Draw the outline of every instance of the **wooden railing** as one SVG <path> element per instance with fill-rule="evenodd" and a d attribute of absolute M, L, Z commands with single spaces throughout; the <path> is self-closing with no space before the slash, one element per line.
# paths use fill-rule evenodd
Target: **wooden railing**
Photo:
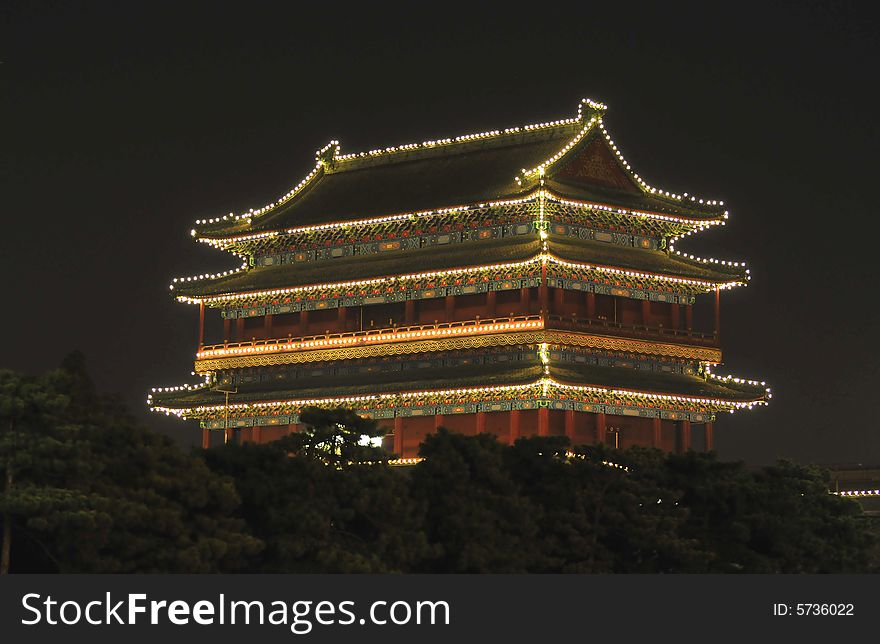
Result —
<path fill-rule="evenodd" d="M 716 334 L 635 324 L 625 324 L 611 320 L 583 318 L 572 316 L 550 315 L 545 318 L 541 315 L 523 315 L 427 324 L 407 325 L 338 333 L 329 333 L 304 336 L 233 342 L 203 346 L 197 353 L 198 360 L 218 357 L 352 346 L 375 343 L 395 342 L 509 331 L 550 328 L 643 338 L 662 339 L 667 341 L 712 346 L 718 346 Z"/>
<path fill-rule="evenodd" d="M 614 320 L 583 318 L 572 316 L 549 315 L 547 319 L 547 328 L 561 328 L 569 330 L 586 331 L 597 333 L 650 338 L 655 339 L 660 338 L 673 342 L 692 343 L 710 346 L 718 346 L 718 339 L 716 334 L 680 329 L 676 329 L 660 326 L 656 327 L 638 324 L 625 324 Z"/>
<path fill-rule="evenodd" d="M 237 355 L 307 349 L 316 349 L 343 346 L 353 346 L 375 342 L 391 342 L 435 337 L 454 336 L 517 330 L 543 328 L 542 315 L 523 315 L 428 324 L 408 325 L 339 333 L 330 333 L 306 336 L 232 342 L 203 346 L 196 356 L 201 359 L 229 355 Z"/>

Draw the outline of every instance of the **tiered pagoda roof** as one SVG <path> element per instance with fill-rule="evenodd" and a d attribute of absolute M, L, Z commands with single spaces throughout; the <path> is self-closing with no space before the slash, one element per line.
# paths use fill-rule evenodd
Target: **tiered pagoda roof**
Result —
<path fill-rule="evenodd" d="M 266 383 L 238 384 L 234 405 L 230 406 L 233 416 L 270 417 L 279 413 L 296 414 L 303 406 L 330 402 L 349 406 L 368 414 L 391 408 L 419 408 L 472 403 L 484 400 L 488 389 L 497 401 L 507 401 L 534 398 L 550 403 L 567 401 L 622 408 L 637 413 L 662 405 L 672 416 L 694 413 L 705 419 L 716 411 L 748 408 L 766 402 L 767 393 L 762 383 L 739 380 L 726 380 L 703 374 L 675 374 L 644 371 L 634 368 L 611 368 L 540 360 L 541 345 L 521 348 L 532 360 L 445 367 L 425 367 L 422 374 L 415 370 L 374 371 L 339 375 L 322 375 L 322 369 L 315 369 L 289 386 L 267 390 Z M 209 418 L 225 411 L 224 393 L 206 388 L 154 393 L 154 402 L 162 411 L 190 417 Z"/>
<path fill-rule="evenodd" d="M 316 166 L 295 188 L 265 207 L 197 222 L 191 233 L 199 241 L 233 253 L 245 261 L 239 270 L 175 280 L 171 290 L 179 300 L 225 309 L 267 306 L 318 298 L 329 301 L 394 292 L 416 293 L 442 285 L 538 276 L 564 288 L 581 288 L 576 282 L 626 288 L 631 297 L 657 298 L 648 291 L 667 289 L 683 302 L 693 294 L 744 285 L 750 277 L 743 263 L 701 259 L 676 251 L 673 242 L 684 236 L 727 221 L 724 203 L 652 188 L 629 166 L 604 128 L 604 105 L 585 99 L 572 119 L 345 155 L 335 140 L 317 152 Z M 493 386 L 515 398 L 519 390 L 546 401 L 576 400 L 580 404 L 642 409 L 665 400 L 672 416 L 682 410 L 706 415 L 765 403 L 769 394 L 761 383 L 719 379 L 704 372 L 703 365 L 721 361 L 718 348 L 667 351 L 660 342 L 647 347 L 595 331 L 570 333 L 565 341 L 628 355 L 643 353 L 690 361 L 696 367 L 686 374 L 572 364 L 544 358 L 547 348 L 563 341 L 542 324 L 516 339 L 481 340 L 482 346 L 511 346 L 532 358 L 503 363 L 438 366 L 421 373 L 390 370 L 372 374 L 328 372 L 273 385 L 263 382 L 237 383 L 233 411 L 252 414 L 289 413 L 314 400 L 344 402 L 364 411 L 449 399 L 476 400 Z M 201 354 L 195 368 L 210 379 L 229 369 L 296 363 L 307 347 L 221 349 L 228 360 Z M 154 391 L 150 404 L 159 411 L 210 419 L 225 402 L 224 394 L 207 386 Z M 320 346 L 309 346 L 310 361 L 353 359 L 366 353 L 321 353 Z M 262 360 L 235 363 L 235 356 L 271 356 Z M 451 345 L 434 344 L 411 352 L 451 349 Z M 415 333 L 413 343 L 429 341 Z M 404 348 L 384 354 L 407 354 Z"/>
<path fill-rule="evenodd" d="M 265 290 L 308 287 L 339 282 L 370 280 L 414 273 L 426 273 L 538 260 L 545 256 L 552 262 L 556 259 L 571 263 L 635 271 L 664 277 L 698 281 L 721 285 L 742 284 L 748 279 L 744 268 L 708 265 L 663 252 L 649 253 L 639 249 L 609 246 L 605 243 L 579 239 L 566 239 L 549 233 L 545 244 L 540 239 L 516 237 L 452 246 L 438 246 L 400 251 L 383 255 L 351 256 L 333 260 L 331 272 L 326 264 L 315 263 L 296 266 L 294 271 L 290 265 L 259 266 L 247 271 L 179 286 L 175 291 L 179 297 L 194 300 L 219 297 L 225 295 L 245 297 L 249 294 Z"/>
<path fill-rule="evenodd" d="M 339 143 L 333 141 L 317 153 L 317 166 L 295 189 L 267 206 L 245 213 L 197 222 L 193 232 L 199 238 L 224 238 L 263 232 L 367 219 L 397 214 L 433 211 L 464 205 L 524 198 L 542 183 L 558 197 L 707 222 L 723 218 L 724 205 L 656 190 L 643 182 L 620 156 L 601 123 L 604 106 L 586 99 L 581 104 L 577 117 L 554 122 L 388 148 L 359 154 L 341 155 Z"/>

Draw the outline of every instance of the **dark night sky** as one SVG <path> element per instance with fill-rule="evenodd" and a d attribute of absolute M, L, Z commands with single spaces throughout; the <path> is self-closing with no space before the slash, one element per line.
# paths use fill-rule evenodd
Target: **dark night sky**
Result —
<path fill-rule="evenodd" d="M 506 3 L 491 10 L 442 2 L 433 13 L 375 3 L 356 13 L 335 2 L 302 13 L 298 2 L 279 8 L 222 10 L 217 5 L 99 4 L 4 2 L 0 37 L 3 116 L 0 255 L 4 278 L 0 365 L 35 373 L 51 368 L 72 348 L 84 350 L 101 389 L 120 392 L 149 425 L 191 443 L 198 432 L 180 421 L 147 414 L 143 401 L 150 387 L 190 381 L 198 310 L 173 301 L 167 286 L 172 277 L 229 268 L 238 262 L 190 240 L 193 220 L 264 205 L 295 184 L 313 166 L 314 150 L 335 137 L 346 152 L 567 117 L 585 95 L 608 103 L 607 127 L 634 168 L 654 186 L 725 200 L 732 212 L 729 225 L 691 240 L 686 247 L 705 255 L 750 261 L 752 284 L 723 297 L 725 372 L 768 381 L 775 393 L 771 407 L 721 418 L 715 439 L 721 457 L 762 463 L 784 456 L 812 462 L 879 462 L 877 329 L 877 108 L 873 97 L 879 59 L 875 19 L 863 4 L 729 4 L 726 11 L 663 2 L 611 11 L 582 1 L 572 9 L 556 3 L 531 4 L 527 11 Z"/>

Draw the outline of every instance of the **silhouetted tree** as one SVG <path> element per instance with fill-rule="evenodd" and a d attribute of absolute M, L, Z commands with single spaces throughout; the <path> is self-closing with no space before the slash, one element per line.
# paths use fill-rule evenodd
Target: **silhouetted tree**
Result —
<path fill-rule="evenodd" d="M 508 447 L 489 435 L 467 436 L 442 430 L 424 440 L 419 453 L 426 459 L 411 468 L 390 468 L 385 451 L 371 443 L 384 433 L 377 423 L 345 409 L 305 409 L 300 416 L 306 430 L 265 445 L 228 445 L 185 453 L 169 439 L 139 427 L 116 398 L 99 394 L 88 375 L 82 354 L 71 354 L 59 369 L 37 378 L 0 370 L 0 514 L 3 524 L 0 570 L 75 572 L 221 572 L 226 571 L 329 572 L 868 572 L 880 565 L 877 524 L 863 517 L 855 502 L 829 494 L 827 472 L 783 461 L 760 469 L 718 461 L 714 454 L 667 455 L 651 448 L 610 449 L 600 446 L 571 447 L 565 437 L 525 437 Z"/>
<path fill-rule="evenodd" d="M 323 462 L 337 468 L 342 468 L 350 464 L 387 459 L 387 455 L 381 447 L 373 444 L 374 439 L 381 439 L 385 433 L 384 429 L 380 428 L 375 420 L 360 416 L 350 409 L 341 407 L 330 409 L 315 407 L 307 407 L 300 413 L 300 422 L 306 426 L 299 431 L 282 438 L 279 445 L 298 455 Z"/>
<path fill-rule="evenodd" d="M 536 521 L 539 509 L 520 493 L 504 463 L 504 447 L 487 433 L 471 438 L 442 429 L 427 437 L 418 453 L 426 459 L 414 468 L 411 476 L 412 494 L 426 506 L 425 533 L 435 552 L 421 565 L 423 570 L 433 572 L 521 572 L 543 569 L 547 561 Z"/>
<path fill-rule="evenodd" d="M 328 459 L 324 451 L 315 449 L 291 451 L 286 439 L 263 445 L 228 445 L 206 451 L 204 457 L 213 470 L 234 479 L 242 502 L 242 513 L 251 528 L 267 545 L 260 569 L 276 572 L 406 572 L 425 556 L 427 545 L 422 530 L 422 510 L 410 497 L 407 476 L 381 461 L 354 463 L 337 469 L 338 459 Z"/>
<path fill-rule="evenodd" d="M 247 568 L 262 546 L 235 514 L 239 501 L 232 481 L 213 474 L 197 456 L 185 454 L 168 439 L 137 426 L 114 399 L 97 396 L 79 355 L 65 359 L 65 368 L 38 379 L 28 379 L 5 372 L 0 377 L 3 384 L 2 417 L 11 427 L 1 437 L 7 481 L 12 470 L 14 486 L 8 484 L 0 498 L 7 526 L 15 526 L 31 546 L 36 543 L 55 569 L 62 572 L 207 572 Z M 23 560 L 12 567 L 25 571 L 37 562 Z"/>

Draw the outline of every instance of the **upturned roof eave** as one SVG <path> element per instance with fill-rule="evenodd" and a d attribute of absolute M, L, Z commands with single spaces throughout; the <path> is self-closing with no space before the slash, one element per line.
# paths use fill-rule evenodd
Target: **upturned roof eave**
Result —
<path fill-rule="evenodd" d="M 576 118 L 529 126 L 403 146 L 353 155 L 339 155 L 339 144 L 334 140 L 316 153 L 317 164 L 297 186 L 270 205 L 238 215 L 229 215 L 196 223 L 193 232 L 194 236 L 220 242 L 255 230 L 255 221 L 267 222 L 281 207 L 287 209 L 303 198 L 327 176 L 353 171 L 357 172 L 411 160 L 444 159 L 479 145 L 504 147 L 507 139 L 528 141 L 530 136 L 560 141 L 556 151 L 548 157 L 539 160 L 533 168 L 510 168 L 511 186 L 500 192 L 489 187 L 484 194 L 472 201 L 490 201 L 528 193 L 536 177 L 529 174 L 538 168 L 549 177 L 586 142 L 596 137 L 605 138 L 618 166 L 632 181 L 644 198 L 655 201 L 663 214 L 711 219 L 722 216 L 722 206 L 715 206 L 717 202 L 687 198 L 654 188 L 645 183 L 624 159 L 606 131 L 602 119 L 605 106 L 591 101 L 582 101 Z M 448 200 L 438 200 L 436 204 L 426 203 L 419 210 L 439 209 L 447 207 Z M 352 220 L 343 213 L 327 213 L 326 218 L 342 223 Z M 571 137 L 557 136 L 576 126 L 581 128 Z M 611 205 L 628 207 L 624 196 Z M 512 148 L 525 144 L 521 142 L 507 145 Z M 291 227 L 280 224 L 278 231 Z M 584 196 L 579 194 L 566 195 L 576 198 Z M 514 176 L 520 185 L 519 190 L 514 182 Z M 643 203 L 634 209 L 644 209 Z M 271 229 L 259 228 L 264 232 Z"/>
<path fill-rule="evenodd" d="M 653 208 L 642 203 L 636 203 L 623 197 L 617 199 L 591 194 L 554 182 L 544 185 L 536 181 L 506 192 L 485 195 L 483 199 L 475 199 L 467 203 L 451 204 L 447 203 L 413 212 L 396 212 L 364 218 L 346 218 L 331 220 L 325 223 L 298 227 L 285 226 L 255 232 L 241 226 L 220 235 L 195 232 L 196 239 L 218 247 L 230 249 L 240 244 L 264 237 L 300 234 L 313 231 L 367 225 L 380 221 L 390 221 L 415 217 L 427 217 L 455 211 L 464 211 L 492 204 L 510 203 L 535 200 L 543 189 L 548 200 L 585 208 L 596 207 L 639 219 L 650 218 L 669 221 L 685 226 L 691 226 L 696 229 L 720 223 L 727 218 L 725 212 L 701 212 L 679 207 L 672 203 L 668 209 Z"/>
<path fill-rule="evenodd" d="M 459 394 L 491 393 L 507 389 L 514 390 L 546 387 L 560 393 L 577 393 L 585 395 L 632 397 L 651 405 L 702 404 L 720 411 L 734 407 L 767 404 L 771 393 L 759 383 L 745 383 L 734 385 L 705 377 L 663 374 L 662 379 L 654 382 L 635 371 L 611 367 L 592 367 L 579 378 L 575 372 L 558 369 L 551 364 L 547 373 L 537 362 L 498 373 L 498 364 L 468 376 L 457 367 L 446 387 L 444 378 L 424 380 L 401 374 L 399 379 L 387 378 L 381 383 L 347 385 L 332 377 L 311 379 L 309 387 L 270 391 L 257 387 L 239 391 L 230 403 L 241 405 L 308 405 L 323 400 L 345 404 L 359 398 L 365 401 L 398 396 L 412 398 L 418 395 L 428 396 L 452 392 Z M 205 387 L 198 389 L 152 393 L 150 401 L 153 408 L 191 411 L 199 407 L 224 407 L 224 396 L 213 389 Z"/>
<path fill-rule="evenodd" d="M 665 272 L 656 272 L 649 269 L 640 269 L 636 266 L 620 266 L 611 261 L 579 261 L 569 255 L 555 253 L 552 244 L 547 251 L 540 249 L 538 240 L 525 240 L 521 243 L 535 247 L 530 253 L 518 256 L 508 261 L 461 264 L 443 267 L 427 268 L 413 274 L 411 260 L 418 259 L 415 255 L 399 259 L 411 269 L 406 272 L 394 272 L 366 277 L 363 280 L 379 282 L 390 279 L 404 280 L 422 273 L 446 274 L 488 269 L 506 265 L 535 263 L 546 257 L 549 261 L 587 270 L 596 269 L 661 279 L 679 280 L 683 283 L 704 282 L 727 288 L 744 284 L 749 280 L 744 268 L 725 274 L 720 273 L 694 260 L 677 256 L 674 260 L 706 273 L 706 278 L 677 274 L 672 270 Z M 296 285 L 292 280 L 272 282 L 258 288 L 218 291 L 206 290 L 212 285 L 238 276 L 230 276 L 180 286 L 173 292 L 179 301 L 187 303 L 197 303 L 201 301 L 218 301 L 229 298 L 250 296 L 259 297 L 271 291 L 306 291 L 324 288 L 331 289 L 348 285 L 362 280 L 348 280 L 335 282 L 319 282 Z M 281 274 L 290 269 L 296 269 L 299 265 L 282 265 L 262 268 L 252 268 L 248 270 Z M 645 253 L 662 253 L 666 260 L 672 261 L 671 257 L 660 251 L 637 251 Z"/>

